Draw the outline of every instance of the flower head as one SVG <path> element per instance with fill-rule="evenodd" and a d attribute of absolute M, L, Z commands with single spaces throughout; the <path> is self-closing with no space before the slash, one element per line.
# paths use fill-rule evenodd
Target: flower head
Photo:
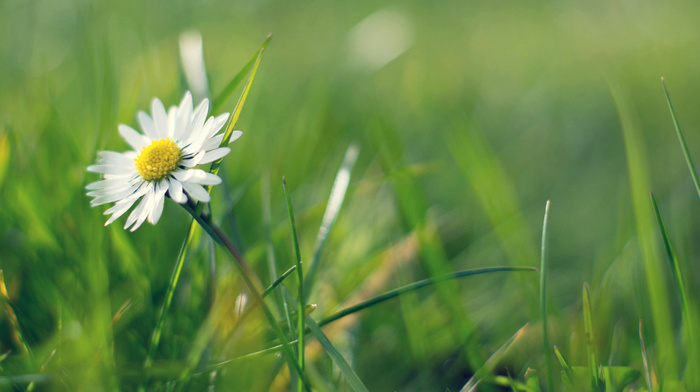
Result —
<path fill-rule="evenodd" d="M 161 216 L 166 194 L 177 203 L 186 203 L 189 197 L 202 202 L 210 202 L 210 196 L 202 185 L 216 185 L 222 181 L 217 175 L 193 167 L 218 160 L 230 152 L 229 147 L 220 147 L 224 136 L 218 133 L 229 118 L 227 113 L 206 119 L 209 103 L 205 98 L 194 110 L 191 93 L 187 92 L 179 106 L 172 106 L 167 112 L 161 101 L 156 98 L 152 101 L 152 117 L 143 111 L 137 114 L 144 135 L 121 123 L 118 128 L 120 134 L 134 150 L 124 152 L 98 151 L 98 164 L 87 167 L 88 171 L 102 174 L 103 179 L 87 185 L 88 195 L 95 198 L 90 202 L 92 206 L 115 202 L 114 206 L 105 211 L 105 215 L 112 214 L 104 225 L 108 225 L 128 211 L 137 201 L 141 200 L 128 217 L 124 228 L 134 231 L 145 221 L 156 224 Z M 231 141 L 236 140 L 242 133 L 236 130 L 231 136 Z"/>

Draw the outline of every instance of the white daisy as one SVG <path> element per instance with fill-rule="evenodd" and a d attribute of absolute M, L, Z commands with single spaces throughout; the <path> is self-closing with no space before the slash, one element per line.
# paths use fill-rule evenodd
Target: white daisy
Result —
<path fill-rule="evenodd" d="M 162 214 L 165 195 L 180 204 L 187 203 L 188 196 L 202 202 L 210 202 L 210 196 L 202 185 L 217 185 L 222 181 L 217 175 L 193 167 L 218 160 L 231 152 L 229 147 L 220 147 L 224 135 L 218 133 L 228 119 L 228 113 L 206 119 L 208 112 L 208 99 L 203 100 L 194 110 L 191 93 L 187 92 L 179 106 L 172 106 L 167 112 L 161 101 L 156 98 L 152 101 L 152 117 L 144 112 L 138 112 L 138 120 L 145 135 L 121 123 L 118 128 L 120 134 L 134 150 L 125 152 L 98 151 L 98 164 L 87 167 L 87 171 L 102 174 L 103 179 L 87 185 L 88 195 L 95 198 L 90 202 L 92 206 L 115 202 L 114 206 L 105 211 L 105 215 L 112 214 L 104 226 L 108 225 L 125 213 L 140 199 L 140 203 L 132 210 L 123 229 L 131 228 L 132 233 L 146 220 L 155 225 Z M 241 131 L 233 131 L 230 142 L 241 137 Z"/>

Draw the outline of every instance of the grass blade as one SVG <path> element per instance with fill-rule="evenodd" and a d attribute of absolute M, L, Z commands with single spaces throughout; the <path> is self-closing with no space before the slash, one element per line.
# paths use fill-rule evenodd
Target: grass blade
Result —
<path fill-rule="evenodd" d="M 269 34 L 256 52 L 241 70 L 233 78 L 216 98 L 213 103 L 212 108 L 212 112 L 217 113 L 239 84 L 252 68 L 256 62 L 259 54 L 267 47 L 273 35 Z"/>
<path fill-rule="evenodd" d="M 529 324 L 525 324 L 498 349 L 490 356 L 482 367 L 474 373 L 474 374 L 462 388 L 459 392 L 469 392 L 476 391 L 476 388 L 483 379 L 491 373 L 497 364 L 516 340 L 524 334 L 525 330 Z"/>
<path fill-rule="evenodd" d="M 359 146 L 356 144 L 351 144 L 347 149 L 342 163 L 340 168 L 336 175 L 329 199 L 324 213 L 314 249 L 313 257 L 309 266 L 305 281 L 307 293 L 311 291 L 319 263 L 322 251 L 329 234 L 337 218 L 349 185 L 352 170 L 357 160 L 359 153 Z"/>
<path fill-rule="evenodd" d="M 550 201 L 547 199 L 545 210 L 542 233 L 540 275 L 540 313 L 543 331 L 543 351 L 545 363 L 545 369 L 546 391 L 553 391 L 553 366 L 548 333 L 547 298 L 547 281 L 548 269 L 547 265 L 548 261 L 547 255 L 548 251 L 548 221 L 550 205 Z"/>
<path fill-rule="evenodd" d="M 656 200 L 652 192 L 650 194 L 651 199 L 659 228 L 674 275 L 677 291 L 681 301 L 682 309 L 682 314 L 685 325 L 685 336 L 687 351 L 687 360 L 685 376 L 685 380 L 691 390 L 696 390 L 700 389 L 700 379 L 696 370 L 700 368 L 700 353 L 698 349 L 697 329 L 695 323 L 697 319 L 696 307 L 691 304 L 692 300 L 688 293 L 687 286 L 685 282 L 679 261 L 674 250 L 664 223 Z"/>
<path fill-rule="evenodd" d="M 590 295 L 590 288 L 588 283 L 584 283 L 582 292 L 583 302 L 584 329 L 586 336 L 586 342 L 588 363 L 588 367 L 590 376 L 591 388 L 597 391 L 599 382 L 598 369 L 599 362 L 598 361 L 594 341 L 594 335 L 592 319 L 592 311 Z"/>
<path fill-rule="evenodd" d="M 297 327 L 298 335 L 298 343 L 297 347 L 298 361 L 301 367 L 302 373 L 304 370 L 304 356 L 305 344 L 304 340 L 305 322 L 305 307 L 304 278 L 296 228 L 292 203 L 286 185 L 286 181 L 283 176 L 283 185 L 291 229 L 293 246 L 296 263 L 296 268 L 298 280 L 297 319 L 298 323 Z M 303 391 L 303 384 L 301 378 L 298 381 L 298 391 Z"/>
<path fill-rule="evenodd" d="M 522 267 L 500 266 L 498 267 L 493 267 L 473 269 L 454 272 L 441 277 L 425 279 L 411 283 L 389 291 L 353 306 L 349 307 L 323 319 L 319 324 L 320 327 L 346 316 L 368 308 L 407 293 L 441 282 L 449 280 L 487 273 L 511 271 L 537 271 L 537 269 L 530 267 Z"/>
<path fill-rule="evenodd" d="M 339 369 L 348 383 L 349 383 L 353 391 L 358 392 L 369 392 L 367 388 L 360 379 L 345 359 L 330 341 L 315 321 L 309 317 L 306 317 L 309 329 L 319 342 L 324 349 L 328 354 Z"/>
<path fill-rule="evenodd" d="M 568 389 L 572 389 L 574 381 L 575 374 L 573 370 L 556 346 L 554 346 L 554 351 L 557 358 L 562 368 L 562 380 L 565 385 Z"/>
<path fill-rule="evenodd" d="M 661 80 L 665 95 L 676 133 L 684 155 L 689 171 L 694 183 L 698 195 L 700 198 L 700 182 L 692 159 L 689 152 L 685 138 L 682 132 L 673 106 L 663 76 Z"/>
<path fill-rule="evenodd" d="M 639 246 L 642 255 L 643 267 L 651 319 L 653 321 L 654 341 L 655 346 L 658 350 L 659 362 L 663 367 L 663 377 L 669 380 L 674 380 L 678 378 L 678 357 L 674 339 L 675 333 L 673 326 L 669 303 L 669 296 L 665 278 L 664 269 L 661 265 L 653 214 L 648 203 L 648 193 L 651 188 L 646 155 L 644 144 L 633 108 L 626 94 L 622 88 L 609 81 L 610 89 L 619 114 L 625 147 L 629 176 L 630 190 L 636 223 L 636 228 Z"/>

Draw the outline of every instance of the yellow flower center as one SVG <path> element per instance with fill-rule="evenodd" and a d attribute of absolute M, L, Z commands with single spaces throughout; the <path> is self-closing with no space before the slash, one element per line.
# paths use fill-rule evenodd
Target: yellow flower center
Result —
<path fill-rule="evenodd" d="M 148 181 L 158 181 L 170 175 L 178 166 L 181 160 L 181 151 L 175 142 L 169 138 L 154 141 L 149 145 L 143 148 L 135 160 L 135 165 L 138 172 L 141 177 Z"/>

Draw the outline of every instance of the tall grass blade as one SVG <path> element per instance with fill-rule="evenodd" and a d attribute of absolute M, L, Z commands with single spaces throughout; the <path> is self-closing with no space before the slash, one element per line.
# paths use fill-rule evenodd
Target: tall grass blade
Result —
<path fill-rule="evenodd" d="M 588 365 L 591 386 L 594 390 L 598 390 L 599 381 L 598 368 L 599 364 L 596 352 L 592 318 L 592 309 L 590 295 L 590 288 L 588 283 L 584 283 L 582 292 L 583 302 L 584 328 L 586 336 L 586 341 Z"/>
<path fill-rule="evenodd" d="M 347 191 L 351 176 L 352 170 L 357 160 L 359 153 L 359 145 L 352 143 L 347 149 L 342 164 L 336 175 L 329 199 L 321 223 L 314 248 L 313 257 L 309 266 L 305 281 L 306 287 L 306 292 L 310 293 L 316 276 L 322 251 L 329 234 L 337 218 Z"/>
<path fill-rule="evenodd" d="M 459 392 L 469 392 L 476 391 L 478 386 L 483 379 L 491 373 L 500 360 L 514 343 L 524 334 L 525 330 L 529 324 L 525 324 L 498 349 L 490 356 L 482 367 L 474 373 L 474 374 L 462 388 Z"/>
<path fill-rule="evenodd" d="M 224 88 L 220 94 L 215 99 L 212 106 L 212 112 L 216 114 L 244 78 L 253 67 L 257 60 L 258 56 L 268 45 L 273 35 L 269 34 L 256 52 L 241 70 L 233 78 Z"/>
<path fill-rule="evenodd" d="M 283 185 L 287 206 L 288 213 L 291 229 L 293 246 L 296 263 L 296 270 L 298 279 L 297 318 L 298 345 L 297 347 L 298 359 L 302 372 L 304 371 L 305 355 L 304 357 L 305 345 L 304 339 L 305 323 L 305 309 L 306 303 L 304 289 L 304 277 L 296 228 L 292 203 L 287 189 L 285 177 L 283 179 Z M 298 391 L 303 391 L 303 384 L 301 380 L 298 380 Z"/>
<path fill-rule="evenodd" d="M 324 349 L 328 354 L 341 372 L 353 391 L 358 392 L 369 392 L 369 391 L 342 355 L 330 341 L 315 321 L 311 317 L 306 317 L 308 326 L 311 332 L 316 338 Z"/>
<path fill-rule="evenodd" d="M 674 250 L 663 220 L 656 200 L 652 192 L 650 194 L 651 199 L 659 228 L 674 275 L 677 292 L 680 298 L 682 307 L 682 314 L 685 325 L 684 329 L 687 352 L 687 361 L 685 375 L 685 380 L 688 386 L 692 390 L 700 390 L 700 379 L 697 370 L 700 369 L 700 353 L 698 349 L 698 343 L 696 323 L 697 317 L 697 311 L 689 294 L 679 261 Z"/>
<path fill-rule="evenodd" d="M 665 95 L 676 133 L 684 155 L 687 165 L 698 195 L 700 198 L 700 181 L 691 156 L 684 136 L 679 125 L 676 113 L 671 101 L 669 93 L 665 84 L 664 78 L 662 76 L 661 80 Z"/>
<path fill-rule="evenodd" d="M 9 297 L 9 294 L 6 287 L 4 277 L 4 273 L 2 269 L 0 269 L 0 301 L 4 302 L 4 311 L 10 322 L 12 336 L 18 345 L 22 350 L 23 354 L 27 355 L 32 365 L 35 363 L 34 355 L 22 331 L 20 324 Z"/>
<path fill-rule="evenodd" d="M 659 361 L 661 372 L 665 378 L 672 380 L 678 378 L 678 357 L 674 338 L 675 332 L 672 326 L 668 293 L 664 271 L 661 265 L 653 214 L 648 202 L 648 193 L 651 189 L 644 145 L 631 105 L 626 95 L 620 87 L 609 81 L 610 88 L 619 114 L 625 147 L 630 183 L 630 188 L 636 223 L 637 235 L 643 263 L 647 294 L 654 334 L 654 341 Z"/>
<path fill-rule="evenodd" d="M 540 313 L 543 331 L 543 351 L 545 363 L 545 373 L 546 387 L 547 391 L 553 391 L 553 366 L 548 331 L 547 289 L 548 263 L 548 239 L 549 235 L 548 228 L 548 222 L 550 205 L 550 201 L 547 199 L 545 209 L 542 233 L 540 272 Z"/>

